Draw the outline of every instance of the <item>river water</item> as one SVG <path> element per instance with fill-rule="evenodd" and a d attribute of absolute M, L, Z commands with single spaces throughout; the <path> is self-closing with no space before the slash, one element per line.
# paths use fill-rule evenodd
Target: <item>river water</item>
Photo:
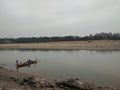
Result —
<path fill-rule="evenodd" d="M 38 64 L 35 64 L 28 67 L 19 68 L 18 72 L 27 72 L 32 73 L 39 74 L 42 76 L 46 76 L 59 78 L 76 77 L 80 77 L 83 81 L 87 81 L 99 84 L 111 85 L 111 86 L 120 88 L 120 51 L 98 51 L 80 50 L 67 50 L 69 51 L 61 50 L 0 50 L 0 64 L 2 64 L 11 69 L 13 69 L 17 71 L 15 66 L 17 58 L 19 62 L 23 62 L 29 59 L 38 59 Z"/>

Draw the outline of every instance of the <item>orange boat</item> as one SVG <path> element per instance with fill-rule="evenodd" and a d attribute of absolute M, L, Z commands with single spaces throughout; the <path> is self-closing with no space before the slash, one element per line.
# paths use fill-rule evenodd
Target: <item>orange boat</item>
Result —
<path fill-rule="evenodd" d="M 37 60 L 29 60 L 29 61 L 22 63 L 16 64 L 17 68 L 26 66 L 37 63 Z"/>

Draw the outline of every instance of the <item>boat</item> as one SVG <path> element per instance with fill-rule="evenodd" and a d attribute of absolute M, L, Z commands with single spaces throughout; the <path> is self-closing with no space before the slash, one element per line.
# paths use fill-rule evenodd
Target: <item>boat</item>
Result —
<path fill-rule="evenodd" d="M 16 66 L 17 68 L 26 66 L 30 66 L 29 65 L 37 63 L 37 60 L 29 60 L 29 61 L 22 63 L 20 63 L 16 64 Z"/>

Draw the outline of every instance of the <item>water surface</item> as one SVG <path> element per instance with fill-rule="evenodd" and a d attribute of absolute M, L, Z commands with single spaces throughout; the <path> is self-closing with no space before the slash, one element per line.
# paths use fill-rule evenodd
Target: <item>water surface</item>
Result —
<path fill-rule="evenodd" d="M 36 65 L 31 65 L 31 67 L 28 67 L 20 68 L 19 71 L 26 72 L 34 73 L 39 74 L 43 76 L 47 76 L 60 78 L 73 77 L 80 77 L 82 80 L 87 81 L 88 81 L 100 84 L 105 84 L 120 88 L 120 51 L 93 51 L 77 50 L 73 51 L 67 50 L 69 51 L 60 50 L 56 51 L 58 50 L 0 50 L 0 64 L 5 64 L 8 68 L 16 70 L 16 65 L 15 67 L 16 61 L 18 58 L 19 62 L 23 62 L 29 59 L 35 59 L 37 58 L 39 63 Z"/>

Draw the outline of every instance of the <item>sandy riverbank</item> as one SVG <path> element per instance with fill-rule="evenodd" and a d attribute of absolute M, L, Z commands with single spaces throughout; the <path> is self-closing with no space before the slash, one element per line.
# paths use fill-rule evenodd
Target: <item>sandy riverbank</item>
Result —
<path fill-rule="evenodd" d="M 0 44 L 0 49 L 34 49 L 49 50 L 120 50 L 120 41 L 106 40 L 102 40 L 98 41 L 76 41 L 60 42 L 51 42 L 41 43 L 37 43 L 21 44 Z"/>
<path fill-rule="evenodd" d="M 108 86 L 95 85 L 94 83 L 90 83 L 81 81 L 79 78 L 74 78 L 64 79 L 66 80 L 62 79 L 58 79 L 45 77 L 41 77 L 36 75 L 26 73 L 18 72 L 11 70 L 9 70 L 0 66 L 0 90 L 120 90 L 118 89 L 112 88 Z"/>

